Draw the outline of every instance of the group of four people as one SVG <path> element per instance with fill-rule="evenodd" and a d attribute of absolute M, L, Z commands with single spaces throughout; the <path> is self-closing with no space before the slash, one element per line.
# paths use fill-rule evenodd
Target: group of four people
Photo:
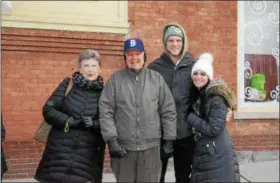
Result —
<path fill-rule="evenodd" d="M 78 57 L 79 70 L 70 77 L 63 80 L 48 99 L 43 108 L 43 115 L 46 121 L 52 126 L 45 149 L 35 175 L 35 179 L 44 183 L 50 182 L 85 183 L 102 182 L 102 177 L 105 147 L 108 144 L 112 170 L 118 182 L 164 182 L 165 175 L 169 158 L 173 156 L 176 182 L 239 182 L 238 164 L 230 136 L 226 129 L 226 120 L 228 113 L 235 105 L 234 95 L 222 80 L 213 78 L 212 54 L 206 53 L 195 59 L 188 53 L 188 40 L 183 28 L 177 24 L 169 24 L 164 28 L 162 40 L 165 50 L 159 58 L 146 67 L 146 53 L 143 42 L 138 38 L 127 39 L 124 43 L 124 54 L 125 68 L 113 73 L 104 86 L 103 78 L 99 75 L 101 63 L 99 52 L 92 50 L 86 50 Z M 69 84 L 73 85 L 69 93 L 65 96 Z"/>

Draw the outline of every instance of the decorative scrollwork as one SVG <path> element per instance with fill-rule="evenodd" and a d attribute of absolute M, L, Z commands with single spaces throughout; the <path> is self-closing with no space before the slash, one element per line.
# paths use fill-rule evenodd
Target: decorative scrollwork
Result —
<path fill-rule="evenodd" d="M 276 2 L 274 5 L 274 12 L 271 12 L 269 15 L 269 20 L 274 24 L 279 24 L 279 2 Z"/>
<path fill-rule="evenodd" d="M 274 58 L 278 61 L 279 61 L 279 48 L 273 48 L 272 50 L 272 54 Z"/>
<path fill-rule="evenodd" d="M 270 35 L 265 34 L 267 35 L 265 37 L 263 30 L 261 26 L 258 22 L 251 22 L 245 25 L 246 33 L 245 37 L 247 37 L 247 41 L 252 45 L 256 46 L 260 44 L 261 43 L 263 39 L 268 39 L 266 38 Z"/>
<path fill-rule="evenodd" d="M 248 99 L 253 99 L 253 98 L 256 94 L 256 90 L 254 90 L 254 89 L 250 87 L 246 87 L 245 90 L 244 94 L 245 92 L 245 98 Z"/>
<path fill-rule="evenodd" d="M 278 101 L 279 103 L 279 86 L 280 85 L 276 86 L 275 90 L 272 90 L 270 93 L 271 98 L 275 101 Z"/>
<path fill-rule="evenodd" d="M 246 61 L 244 65 L 245 66 L 244 71 L 244 76 L 247 80 L 248 79 L 252 77 L 252 73 L 253 73 L 251 68 L 250 67 L 250 62 L 248 61 Z"/>
<path fill-rule="evenodd" d="M 276 41 L 279 45 L 279 29 L 275 27 L 279 25 L 279 2 L 273 1 L 274 2 L 258 1 L 247 1 L 247 7 L 251 13 L 250 17 L 245 24 L 245 33 L 244 38 L 248 45 L 256 46 L 256 49 L 262 49 L 262 47 L 271 42 L 271 48 L 270 46 L 271 53 L 275 59 L 277 67 L 277 78 L 279 78 L 279 47 L 274 45 Z M 278 85 L 272 91 L 267 93 L 251 87 L 247 85 L 244 90 L 244 94 L 245 99 L 254 102 L 258 102 L 265 101 L 270 94 L 270 98 L 275 102 L 279 102 L 280 97 L 279 92 L 279 79 L 277 79 Z M 251 78 L 253 74 L 251 66 L 249 61 L 244 60 L 244 81 L 245 81 Z M 250 18 L 252 17 L 256 17 L 256 19 Z M 271 77 L 268 74 L 267 78 Z M 253 16 L 255 15 L 261 15 L 259 16 Z M 257 18 L 261 16 L 263 18 Z M 251 49 L 255 49 L 252 46 Z"/>
<path fill-rule="evenodd" d="M 267 6 L 267 2 L 263 1 L 248 1 L 247 4 L 248 2 L 248 6 L 251 12 L 257 15 L 259 15 L 263 14 L 266 10 Z"/>

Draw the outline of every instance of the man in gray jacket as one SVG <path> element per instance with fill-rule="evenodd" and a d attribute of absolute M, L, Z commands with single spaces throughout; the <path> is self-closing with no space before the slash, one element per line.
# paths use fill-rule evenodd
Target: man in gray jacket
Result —
<path fill-rule="evenodd" d="M 139 38 L 132 38 L 124 41 L 124 55 L 126 68 L 113 74 L 106 84 L 101 95 L 99 103 L 100 113 L 100 120 L 101 132 L 105 141 L 108 143 L 111 160 L 111 167 L 118 182 L 158 182 L 160 178 L 161 166 L 160 156 L 167 158 L 173 155 L 173 141 L 176 137 L 176 112 L 174 100 L 169 88 L 160 74 L 144 67 L 146 60 L 146 55 L 143 43 Z M 165 139 L 161 152 L 160 147 L 161 138 Z"/>

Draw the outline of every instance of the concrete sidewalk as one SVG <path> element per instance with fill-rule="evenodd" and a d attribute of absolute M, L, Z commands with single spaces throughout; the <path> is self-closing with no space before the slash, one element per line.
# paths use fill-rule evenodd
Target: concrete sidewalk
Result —
<path fill-rule="evenodd" d="M 248 163 L 240 164 L 240 170 L 242 178 L 241 177 L 241 182 L 279 182 L 279 160 L 275 160 L 273 161 L 258 162 L 252 163 Z M 166 175 L 166 182 L 175 182 L 173 167 L 172 166 L 168 168 L 168 171 Z M 111 173 L 104 173 L 103 176 L 103 182 L 114 182 L 116 181 L 114 175 Z M 3 180 L 3 182 L 37 182 L 32 178 L 28 179 L 17 179 Z"/>
<path fill-rule="evenodd" d="M 251 163 L 241 164 L 240 167 L 240 171 L 241 175 L 246 181 L 251 182 L 279 182 L 279 160 L 276 160 L 272 161 L 267 161 L 263 162 Z"/>

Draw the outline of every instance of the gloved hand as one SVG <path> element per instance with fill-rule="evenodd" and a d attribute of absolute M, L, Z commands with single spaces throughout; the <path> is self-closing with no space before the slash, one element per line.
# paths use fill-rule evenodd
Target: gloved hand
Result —
<path fill-rule="evenodd" d="M 91 117 L 83 116 L 82 117 L 82 118 L 86 128 L 90 128 L 91 127 L 95 128 L 99 128 L 99 120 L 92 120 L 92 118 Z"/>
<path fill-rule="evenodd" d="M 124 157 L 126 153 L 125 149 L 120 146 L 116 138 L 114 138 L 108 141 L 108 143 L 109 151 L 111 159 L 112 158 L 122 158 Z"/>
<path fill-rule="evenodd" d="M 194 112 L 194 110 L 193 106 L 189 106 L 187 111 L 187 115 L 191 114 L 190 113 Z"/>
<path fill-rule="evenodd" d="M 69 127 L 76 127 L 80 125 L 81 124 L 81 120 L 76 120 L 72 117 L 69 117 L 67 121 L 69 125 Z"/>
<path fill-rule="evenodd" d="M 172 157 L 174 151 L 173 146 L 173 141 L 171 140 L 165 140 L 163 143 L 161 150 L 161 158 L 162 160 L 169 159 L 171 157 Z"/>

